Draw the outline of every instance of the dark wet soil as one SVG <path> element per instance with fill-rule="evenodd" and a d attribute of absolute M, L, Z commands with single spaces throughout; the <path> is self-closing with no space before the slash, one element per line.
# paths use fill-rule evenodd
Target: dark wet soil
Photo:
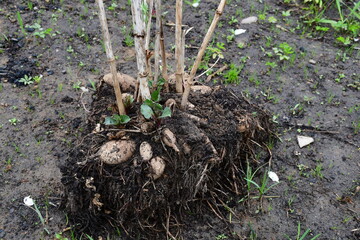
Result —
<path fill-rule="evenodd" d="M 183 222 L 181 234 L 184 239 L 288 239 L 296 239 L 298 223 L 302 232 L 312 229 L 306 240 L 320 233 L 319 239 L 358 239 L 360 235 L 359 197 L 360 176 L 359 153 L 360 146 L 359 111 L 360 96 L 359 91 L 360 62 L 359 42 L 352 42 L 349 48 L 342 46 L 334 40 L 338 33 L 330 31 L 320 36 L 302 22 L 303 12 L 300 7 L 284 4 L 280 1 L 232 1 L 226 8 L 214 37 L 214 47 L 218 41 L 224 43 L 223 57 L 214 68 L 214 72 L 226 64 L 242 66 L 238 77 L 239 83 L 226 85 L 239 97 L 244 96 L 252 103 L 271 112 L 279 140 L 268 145 L 271 150 L 271 169 L 279 175 L 280 183 L 269 190 L 261 202 L 257 199 L 231 201 L 231 211 L 222 212 L 227 222 L 221 220 L 210 211 L 199 214 L 188 212 Z M 4 1 L 0 2 L 0 165 L 1 169 L 0 178 L 0 239 L 54 239 L 57 232 L 71 238 L 67 213 L 59 208 L 63 194 L 60 167 L 68 161 L 71 151 L 79 146 L 91 123 L 88 119 L 95 93 L 89 81 L 97 83 L 102 75 L 109 71 L 101 43 L 101 33 L 94 1 Z M 112 1 L 117 4 L 116 11 L 107 10 L 110 30 L 119 71 L 135 76 L 135 53 L 131 45 L 125 38 L 131 28 L 130 6 L 124 1 Z M 197 9 L 185 4 L 184 24 L 194 28 L 188 35 L 186 55 L 188 67 L 193 61 L 217 4 L 209 1 L 202 1 Z M 171 1 L 163 6 L 167 12 L 165 32 L 170 64 L 173 60 L 174 9 L 175 3 Z M 285 42 L 294 49 L 293 59 L 281 62 L 277 56 L 271 57 L 266 53 Z M 47 235 L 35 211 L 23 205 L 23 198 L 29 195 L 34 198 L 46 222 Z M 300 149 L 296 140 L 297 135 L 314 137 L 314 143 Z M 241 19 L 266 13 L 266 19 L 250 24 L 240 24 Z M 24 85 L 19 80 L 25 76 L 43 76 L 40 82 Z M 226 82 L 226 76 L 215 76 L 208 84 L 218 85 Z M 34 32 L 40 32 L 47 29 L 53 29 L 43 38 L 34 36 Z M 231 30 L 246 29 L 245 33 L 231 37 Z M 18 26 L 17 11 L 23 20 L 24 31 Z M 259 155 L 259 167 L 270 160 Z M 283 17 L 282 11 L 292 10 L 290 17 Z M 35 22 L 42 26 L 43 30 L 32 29 Z M 272 16 L 277 19 L 277 23 L 270 23 L 267 19 Z M 256 190 L 253 186 L 249 196 L 257 196 Z M 260 182 L 262 170 L 260 170 L 255 182 Z M 271 68 L 266 62 L 276 63 L 277 67 Z M 89 92 L 83 92 L 79 86 L 88 88 Z M 205 81 L 206 74 L 197 80 Z M 112 239 L 123 239 L 115 234 Z M 233 16 L 238 22 L 231 22 Z M 106 1 L 107 8 L 112 4 Z"/>

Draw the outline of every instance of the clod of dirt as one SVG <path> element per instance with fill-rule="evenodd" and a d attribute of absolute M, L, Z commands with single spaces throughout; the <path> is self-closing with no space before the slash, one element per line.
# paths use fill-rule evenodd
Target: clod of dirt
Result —
<path fill-rule="evenodd" d="M 160 157 L 154 157 L 156 158 L 152 158 L 150 162 L 151 172 L 149 175 L 151 177 L 155 180 L 161 177 L 165 169 L 165 161 Z"/>
<path fill-rule="evenodd" d="M 162 131 L 163 138 L 162 136 L 162 139 L 165 144 L 166 145 L 172 148 L 177 152 L 180 152 L 179 148 L 177 147 L 176 138 L 174 134 L 170 129 L 166 128 Z"/>
<path fill-rule="evenodd" d="M 132 96 L 133 98 L 133 95 L 128 93 L 122 93 L 122 98 L 123 102 L 127 102 L 127 100 L 131 98 Z"/>
<path fill-rule="evenodd" d="M 202 94 L 210 94 L 212 90 L 212 88 L 208 86 L 202 85 L 194 85 L 196 86 L 191 86 L 191 91 L 196 92 L 198 92 Z"/>
<path fill-rule="evenodd" d="M 257 22 L 258 18 L 255 16 L 250 16 L 252 17 L 248 17 L 242 20 L 241 19 L 241 24 L 249 24 Z"/>
<path fill-rule="evenodd" d="M 153 154 L 152 148 L 150 144 L 147 142 L 145 141 L 140 144 L 140 150 L 139 148 L 140 155 L 144 161 L 148 161 L 152 158 Z"/>
<path fill-rule="evenodd" d="M 298 143 L 300 148 L 304 148 L 303 147 L 308 145 L 312 143 L 313 141 L 314 143 L 314 139 L 312 137 L 302 136 L 298 135 L 297 138 Z"/>
<path fill-rule="evenodd" d="M 152 122 L 145 122 L 141 124 L 140 128 L 142 133 L 150 133 L 150 132 L 154 131 L 155 127 L 154 123 Z"/>
<path fill-rule="evenodd" d="M 131 158 L 134 153 L 135 149 L 135 142 L 134 142 L 130 140 L 121 140 L 119 141 L 110 141 L 106 143 L 102 146 L 98 152 L 99 157 L 102 162 L 104 163 L 113 165 L 114 164 L 118 164 L 126 161 L 130 158 Z"/>
<path fill-rule="evenodd" d="M 136 83 L 136 79 L 135 79 L 129 75 L 120 73 L 117 74 L 117 79 L 120 84 L 122 92 L 130 92 L 134 90 L 135 88 Z M 103 78 L 104 81 L 108 84 L 112 86 L 113 86 L 113 82 L 112 75 L 111 73 L 107 73 Z"/>

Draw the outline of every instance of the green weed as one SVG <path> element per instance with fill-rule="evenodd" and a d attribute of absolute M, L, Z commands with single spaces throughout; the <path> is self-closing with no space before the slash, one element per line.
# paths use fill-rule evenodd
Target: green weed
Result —
<path fill-rule="evenodd" d="M 19 11 L 17 11 L 16 16 L 17 16 L 17 20 L 20 27 L 21 31 L 23 34 L 24 35 L 26 36 L 27 34 L 24 28 L 23 21 L 21 15 Z"/>
<path fill-rule="evenodd" d="M 299 221 L 298 223 L 297 230 L 297 234 L 295 239 L 298 240 L 305 240 L 305 238 L 311 231 L 312 230 L 308 229 L 302 234 L 301 233 L 301 225 Z M 311 238 L 310 240 L 314 240 L 318 238 L 321 234 L 317 234 L 317 235 Z M 289 240 L 292 240 L 292 238 L 291 238 L 287 235 L 284 236 Z"/>

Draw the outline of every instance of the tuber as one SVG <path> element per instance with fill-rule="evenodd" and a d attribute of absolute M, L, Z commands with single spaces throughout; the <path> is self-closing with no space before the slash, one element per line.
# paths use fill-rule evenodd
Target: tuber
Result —
<path fill-rule="evenodd" d="M 145 141 L 140 144 L 140 150 L 139 148 L 140 154 L 140 155 L 144 161 L 147 161 L 151 159 L 153 155 L 152 147 L 151 146 L 148 142 Z"/>
<path fill-rule="evenodd" d="M 180 152 L 177 146 L 176 142 L 176 138 L 174 134 L 170 129 L 166 128 L 162 131 L 163 136 L 162 139 L 165 145 L 166 145 L 172 148 L 177 152 Z"/>
<path fill-rule="evenodd" d="M 101 161 L 106 164 L 118 164 L 126 161 L 130 158 L 131 158 L 134 153 L 135 149 L 136 146 L 134 141 L 130 140 L 122 140 L 118 141 L 110 141 L 106 143 L 99 149 L 98 154 Z"/>
<path fill-rule="evenodd" d="M 148 176 L 153 178 L 155 180 L 162 176 L 163 173 L 165 169 L 165 161 L 160 157 L 156 157 L 151 159 L 150 164 L 151 170 L 150 168 L 151 173 Z"/>

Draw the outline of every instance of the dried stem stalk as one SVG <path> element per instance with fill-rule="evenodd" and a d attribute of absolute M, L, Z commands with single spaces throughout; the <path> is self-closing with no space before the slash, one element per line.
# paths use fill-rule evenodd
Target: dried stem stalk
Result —
<path fill-rule="evenodd" d="M 145 46 L 146 62 L 146 70 L 148 74 L 149 80 L 153 79 L 152 78 L 152 72 L 150 58 L 151 60 L 151 54 L 152 54 L 149 48 L 151 32 L 151 28 L 153 9 L 154 2 L 153 0 L 149 0 L 148 11 L 147 20 L 148 20 L 146 28 Z"/>
<path fill-rule="evenodd" d="M 183 91 L 183 85 L 184 67 L 182 63 L 181 59 L 183 59 L 183 52 L 181 44 L 182 42 L 182 11 L 183 1 L 181 0 L 176 0 L 176 7 L 175 38 L 175 44 L 176 48 L 175 49 L 176 69 L 175 75 L 176 77 L 176 92 L 178 93 L 182 93 Z"/>
<path fill-rule="evenodd" d="M 155 62 L 154 66 L 154 70 L 153 87 L 156 87 L 157 85 L 158 78 L 159 74 L 159 70 L 160 52 L 160 41 L 161 35 L 160 37 L 161 19 L 161 0 L 155 0 L 156 18 L 156 30 L 155 49 L 154 58 Z"/>
<path fill-rule="evenodd" d="M 206 35 L 205 36 L 198 53 L 197 57 L 193 66 L 190 73 L 189 77 L 186 82 L 185 86 L 185 90 L 183 96 L 182 95 L 181 107 L 185 110 L 187 103 L 191 88 L 193 84 L 194 78 L 197 70 L 200 64 L 202 58 L 205 52 L 207 46 L 211 38 L 217 24 L 225 6 L 226 0 L 221 0 L 217 9 L 213 20 L 210 26 Z"/>
<path fill-rule="evenodd" d="M 116 80 L 118 76 L 116 68 L 116 64 L 112 49 L 109 32 L 106 17 L 103 1 L 104 0 L 97 0 L 97 1 L 99 8 L 99 17 L 102 29 L 103 36 L 104 40 L 104 46 L 105 44 L 107 58 L 110 65 L 110 68 L 112 76 L 113 84 L 115 92 L 117 104 L 120 116 L 121 115 L 125 115 L 126 113 L 124 105 L 122 99 L 122 95 L 119 82 L 121 82 Z M 120 77 L 122 77 L 121 74 Z"/>
<path fill-rule="evenodd" d="M 148 14 L 148 18 L 147 18 L 148 20 L 146 28 L 146 33 L 145 46 L 145 50 L 148 51 L 149 51 L 150 36 L 151 26 L 152 20 L 151 22 L 153 10 L 153 0 L 150 0 L 149 3 Z"/>
<path fill-rule="evenodd" d="M 145 27 L 145 23 L 144 19 L 145 17 L 142 13 L 141 7 L 144 3 L 144 0 L 132 0 L 131 3 L 132 16 L 134 29 L 134 40 L 136 53 L 138 73 L 139 89 L 139 96 L 141 100 L 145 100 L 150 98 L 150 91 L 148 85 L 148 73 L 146 67 L 146 60 L 147 62 L 145 47 L 145 34 L 146 36 Z"/>
<path fill-rule="evenodd" d="M 165 82 L 164 81 L 165 91 L 168 92 L 169 92 L 169 86 L 168 81 L 169 77 L 167 71 L 166 50 L 165 52 L 165 50 L 164 35 L 162 19 L 160 19 L 160 44 L 162 60 L 162 77 L 164 78 Z"/>

